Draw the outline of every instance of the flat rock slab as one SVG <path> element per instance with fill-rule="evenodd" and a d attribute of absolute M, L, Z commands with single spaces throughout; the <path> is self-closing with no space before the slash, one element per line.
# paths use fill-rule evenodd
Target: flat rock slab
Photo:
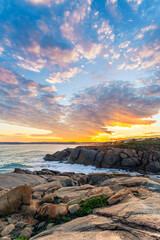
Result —
<path fill-rule="evenodd" d="M 134 240 L 140 239 L 143 240 L 155 240 L 159 239 L 160 235 L 159 233 L 155 233 L 127 227 L 123 227 L 119 225 L 114 226 L 114 221 L 111 219 L 106 217 L 94 215 L 89 215 L 89 216 L 78 218 L 67 223 L 57 226 L 53 227 L 49 230 L 43 232 L 31 238 L 30 240 L 36 240 L 34 239 L 43 240 L 53 240 L 51 239 L 57 240 L 61 239 L 62 240 L 74 240 L 72 239 L 81 240 L 127 240 L 125 239 Z"/>
<path fill-rule="evenodd" d="M 47 181 L 43 184 L 39 184 L 39 185 L 34 187 L 34 191 L 41 192 L 47 191 L 51 191 L 52 193 L 52 189 L 56 189 L 57 187 L 57 189 L 63 186 L 65 187 L 66 186 L 73 186 L 75 184 L 71 178 L 67 176 L 52 176 L 54 177 L 50 177 L 49 180 L 51 182 L 47 182 Z"/>
<path fill-rule="evenodd" d="M 21 185 L 25 185 L 27 182 L 32 187 L 37 185 L 46 183 L 47 181 L 43 178 L 36 175 L 23 174 L 11 173 L 6 173 L 4 174 L 0 174 L 0 187 L 3 188 L 7 188 L 12 189 L 10 188 L 16 187 Z"/>

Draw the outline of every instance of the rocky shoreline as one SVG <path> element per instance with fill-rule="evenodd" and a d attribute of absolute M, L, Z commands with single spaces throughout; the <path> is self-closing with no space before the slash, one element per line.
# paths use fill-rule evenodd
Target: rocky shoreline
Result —
<path fill-rule="evenodd" d="M 144 240 L 155 240 L 160 239 L 160 207 L 159 203 L 160 191 L 160 179 L 152 179 L 144 175 L 140 175 L 133 176 L 129 174 L 115 173 L 94 173 L 86 175 L 82 173 L 62 173 L 46 169 L 32 172 L 28 170 L 19 169 L 15 169 L 14 173 L 0 174 L 0 235 L 2 240 L 18 239 L 21 240 L 31 239 L 48 240 L 68 240 L 72 239 L 81 240 L 99 239 L 120 240 L 124 240 L 128 239 L 135 240 L 139 239 Z"/>
<path fill-rule="evenodd" d="M 73 149 L 69 148 L 62 150 L 64 151 L 59 151 L 53 154 L 48 154 L 43 158 L 47 161 L 66 161 L 73 164 L 77 163 L 85 165 L 92 165 L 98 168 L 113 168 L 139 172 L 144 174 L 149 173 L 153 173 L 160 174 L 160 151 L 151 149 L 145 150 L 128 149 L 109 146 L 79 146 Z"/>

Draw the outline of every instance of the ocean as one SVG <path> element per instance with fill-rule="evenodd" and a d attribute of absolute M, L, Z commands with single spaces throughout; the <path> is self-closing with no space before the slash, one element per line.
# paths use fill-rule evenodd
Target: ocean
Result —
<path fill-rule="evenodd" d="M 7 144 L 1 144 L 0 147 L 0 173 L 13 172 L 15 168 L 19 168 L 28 169 L 33 171 L 36 170 L 47 169 L 56 170 L 62 172 L 68 172 L 83 173 L 88 174 L 94 172 L 115 172 L 128 173 L 128 171 L 115 169 L 109 169 L 103 168 L 99 169 L 93 166 L 86 166 L 79 164 L 69 164 L 66 162 L 58 162 L 54 161 L 52 162 L 46 161 L 42 158 L 47 154 L 52 154 L 56 152 L 57 151 L 62 150 L 68 147 L 73 148 L 74 148 L 78 145 L 64 144 L 13 144 L 15 145 Z M 152 175 L 152 177 L 157 178 L 159 178 L 160 176 L 154 175 Z M 135 172 L 130 174 L 140 174 Z"/>

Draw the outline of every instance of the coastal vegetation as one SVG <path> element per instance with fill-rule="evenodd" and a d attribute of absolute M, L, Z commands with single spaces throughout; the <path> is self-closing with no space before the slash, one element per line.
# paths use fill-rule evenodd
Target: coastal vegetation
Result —
<path fill-rule="evenodd" d="M 135 139 L 120 141 L 116 141 L 118 142 L 113 143 L 113 146 L 123 148 L 131 149 L 142 150 L 155 149 L 160 150 L 160 138 L 145 138 L 147 139 L 143 138 L 145 139 Z"/>

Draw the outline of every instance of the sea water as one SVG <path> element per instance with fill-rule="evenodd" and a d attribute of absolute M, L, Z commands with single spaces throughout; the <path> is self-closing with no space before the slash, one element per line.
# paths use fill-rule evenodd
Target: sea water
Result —
<path fill-rule="evenodd" d="M 0 144 L 0 173 L 13 172 L 15 168 L 19 168 L 28 169 L 33 171 L 36 170 L 47 169 L 54 170 L 62 172 L 71 172 L 88 174 L 94 172 L 114 172 L 129 173 L 125 170 L 113 169 L 101 168 L 97 168 L 93 166 L 86 166 L 79 164 L 68 164 L 67 162 L 47 161 L 43 159 L 46 154 L 51 154 L 69 147 L 70 148 L 74 148 L 78 145 L 64 144 L 10 144 Z M 151 176 L 156 178 L 159 176 L 153 175 Z M 135 172 L 130 174 L 139 174 Z"/>

